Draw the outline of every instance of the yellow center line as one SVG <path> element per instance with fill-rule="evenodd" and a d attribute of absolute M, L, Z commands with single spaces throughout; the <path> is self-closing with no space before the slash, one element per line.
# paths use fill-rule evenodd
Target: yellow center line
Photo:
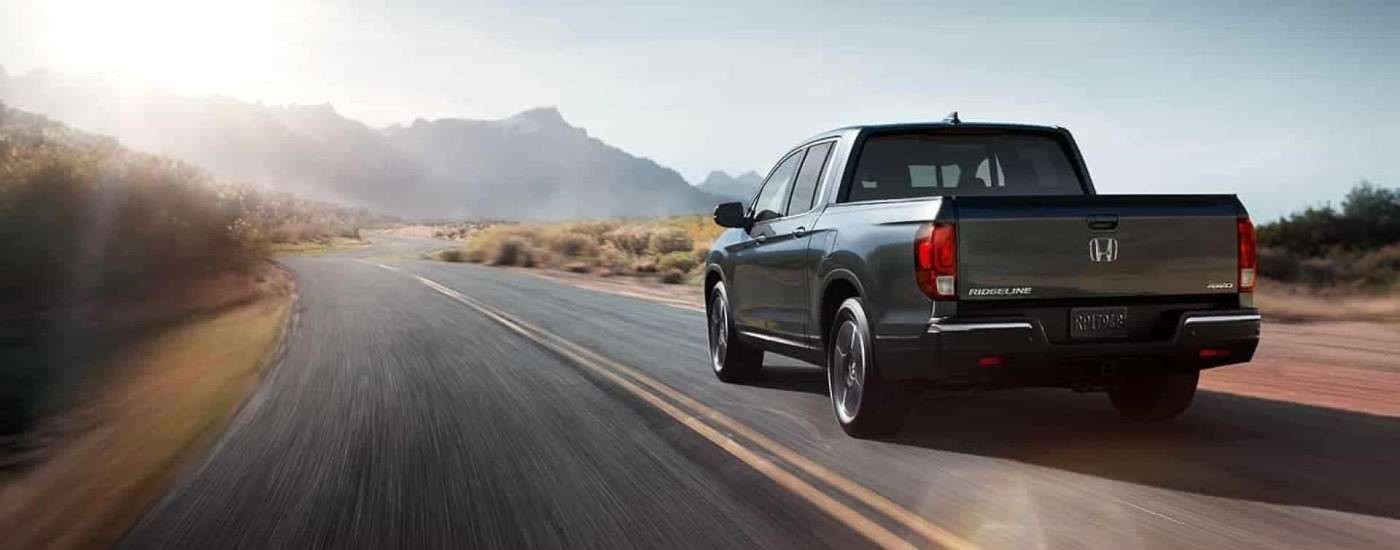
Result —
<path fill-rule="evenodd" d="M 909 543 L 885 528 L 715 429 L 705 422 L 658 397 L 653 390 L 694 411 L 699 416 L 752 442 L 762 449 L 867 506 L 883 514 L 913 532 L 943 547 L 959 549 L 976 549 L 976 545 L 930 522 L 923 517 L 782 445 L 722 413 L 632 368 L 587 349 L 559 336 L 508 315 L 432 280 L 409 273 L 387 265 L 361 260 L 368 264 L 409 275 L 430 288 L 481 313 L 516 333 L 552 350 L 621 387 L 699 434 L 775 482 L 844 523 L 874 543 L 886 548 L 913 548 Z M 639 387 L 638 382 L 652 391 Z"/>

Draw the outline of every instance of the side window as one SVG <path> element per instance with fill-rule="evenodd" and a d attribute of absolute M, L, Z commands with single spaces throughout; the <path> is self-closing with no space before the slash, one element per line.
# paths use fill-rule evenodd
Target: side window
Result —
<path fill-rule="evenodd" d="M 805 212 L 811 209 L 813 200 L 820 181 L 820 177 L 833 145 L 832 141 L 815 145 L 809 148 L 796 178 L 792 194 L 785 214 L 795 214 Z"/>
<path fill-rule="evenodd" d="M 752 207 L 753 219 L 760 222 L 784 216 L 786 203 L 799 166 L 804 155 L 799 151 L 784 159 L 773 172 L 763 186 Z"/>

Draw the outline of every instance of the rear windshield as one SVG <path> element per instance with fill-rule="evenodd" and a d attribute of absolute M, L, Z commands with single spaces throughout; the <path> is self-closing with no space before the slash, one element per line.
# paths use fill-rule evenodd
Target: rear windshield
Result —
<path fill-rule="evenodd" d="M 942 196 L 1083 195 L 1084 189 L 1065 149 L 1055 137 L 1028 134 L 964 135 L 897 134 L 872 137 L 866 140 L 860 154 L 845 202 Z"/>

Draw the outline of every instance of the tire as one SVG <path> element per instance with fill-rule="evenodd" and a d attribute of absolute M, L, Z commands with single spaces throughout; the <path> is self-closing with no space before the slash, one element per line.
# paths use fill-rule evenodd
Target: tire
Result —
<path fill-rule="evenodd" d="M 1189 407 L 1195 395 L 1200 371 L 1181 371 L 1136 373 L 1119 378 L 1109 390 L 1109 398 L 1121 416 L 1130 420 L 1144 422 L 1161 422 L 1177 417 Z"/>
<path fill-rule="evenodd" d="M 711 290 L 707 309 L 709 344 L 712 368 L 717 378 L 725 382 L 737 382 L 752 378 L 762 368 L 763 352 L 740 341 L 737 336 L 737 331 L 732 321 L 733 316 L 725 285 L 721 280 Z"/>
<path fill-rule="evenodd" d="M 849 298 L 841 304 L 833 320 L 827 341 L 826 362 L 829 392 L 834 414 L 840 426 L 848 435 L 859 438 L 868 438 L 893 434 L 899 430 L 908 411 L 913 396 L 909 388 L 883 380 L 870 345 L 873 341 L 869 321 L 860 298 Z"/>

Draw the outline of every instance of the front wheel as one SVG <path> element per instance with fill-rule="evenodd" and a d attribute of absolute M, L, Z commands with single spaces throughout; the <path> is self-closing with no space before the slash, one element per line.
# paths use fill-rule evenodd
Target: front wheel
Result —
<path fill-rule="evenodd" d="M 834 412 L 839 424 L 849 436 L 864 438 L 891 434 L 898 431 L 908 410 L 912 395 L 908 389 L 883 379 L 874 358 L 870 326 L 860 298 L 850 298 L 841 304 L 834 319 L 827 343 L 827 370 L 830 396 Z"/>
<path fill-rule="evenodd" d="M 718 379 L 727 382 L 736 382 L 754 376 L 762 366 L 763 352 L 750 347 L 739 340 L 733 322 L 732 310 L 727 294 L 727 290 L 723 282 L 717 282 L 710 292 L 708 315 L 708 324 L 709 344 L 712 367 Z"/>
<path fill-rule="evenodd" d="M 1190 405 L 1196 391 L 1200 372 L 1192 370 L 1183 372 L 1155 372 L 1137 373 L 1126 375 L 1116 381 L 1110 388 L 1108 393 L 1112 403 L 1121 416 L 1130 420 L 1146 422 L 1158 422 L 1172 419 L 1184 412 Z"/>

